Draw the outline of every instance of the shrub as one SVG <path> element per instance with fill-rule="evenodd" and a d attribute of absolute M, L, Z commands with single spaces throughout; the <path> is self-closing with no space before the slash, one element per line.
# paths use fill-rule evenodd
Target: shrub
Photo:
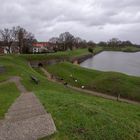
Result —
<path fill-rule="evenodd" d="M 89 47 L 88 50 L 90 53 L 93 53 L 93 48 Z"/>

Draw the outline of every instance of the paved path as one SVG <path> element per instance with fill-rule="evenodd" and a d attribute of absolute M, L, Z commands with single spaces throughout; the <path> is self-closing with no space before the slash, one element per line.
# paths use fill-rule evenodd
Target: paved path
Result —
<path fill-rule="evenodd" d="M 130 103 L 131 104 L 140 105 L 140 102 L 138 102 L 122 98 L 117 99 L 117 97 L 108 95 L 106 94 L 101 93 L 85 89 L 83 89 L 69 85 L 66 86 L 74 90 L 75 90 L 88 94 L 104 98 L 106 99 L 115 100 L 115 101 L 118 100 L 122 102 Z M 53 78 L 51 75 L 46 69 L 42 68 L 40 68 L 44 73 L 47 77 L 47 79 L 53 82 L 61 83 L 62 84 L 62 82 L 60 82 L 57 78 L 53 76 Z"/>
<path fill-rule="evenodd" d="M 0 140 L 36 140 L 40 138 L 45 137 L 52 134 L 56 131 L 56 128 L 52 118 L 51 115 L 46 112 L 44 108 L 41 104 L 40 102 L 32 92 L 27 92 L 27 91 L 24 86 L 20 83 L 20 78 L 18 77 L 13 77 L 4 83 L 10 82 L 14 82 L 17 86 L 21 93 L 20 97 L 15 101 L 15 102 L 9 109 L 5 116 L 5 118 L 4 120 L 0 122 Z"/>

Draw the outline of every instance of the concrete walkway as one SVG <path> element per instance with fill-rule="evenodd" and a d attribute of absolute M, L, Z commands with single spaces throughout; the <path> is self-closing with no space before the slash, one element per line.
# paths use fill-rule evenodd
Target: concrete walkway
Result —
<path fill-rule="evenodd" d="M 5 116 L 5 118 L 4 120 L 0 122 L 0 140 L 36 140 L 40 138 L 45 137 L 52 134 L 56 131 L 56 128 L 52 118 L 51 115 L 46 112 L 44 108 L 41 104 L 40 102 L 32 92 L 27 92 L 27 91 L 24 86 L 20 83 L 20 78 L 18 77 L 12 77 L 6 82 L 14 82 L 17 86 L 21 93 L 20 97 L 18 98 L 17 99 L 15 102 L 9 109 Z"/>
<path fill-rule="evenodd" d="M 122 98 L 119 98 L 119 100 L 117 97 L 101 93 L 85 89 L 83 89 L 76 87 L 72 86 L 68 84 L 67 87 L 77 91 L 81 92 L 95 96 L 101 97 L 106 99 L 113 100 L 117 101 L 118 100 L 118 101 L 127 103 L 136 105 L 140 105 L 140 102 L 130 100 Z M 47 77 L 48 80 L 54 82 L 56 82 L 61 84 L 63 83 L 54 76 L 52 77 L 50 73 L 45 69 L 44 68 L 40 68 L 44 73 Z"/>

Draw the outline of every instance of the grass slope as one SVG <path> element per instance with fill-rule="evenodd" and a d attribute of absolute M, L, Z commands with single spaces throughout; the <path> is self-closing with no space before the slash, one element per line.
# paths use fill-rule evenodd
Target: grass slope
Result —
<path fill-rule="evenodd" d="M 140 51 L 140 47 L 136 47 L 128 46 L 126 47 L 104 47 L 104 51 L 116 51 L 129 52 L 136 52 Z"/>
<path fill-rule="evenodd" d="M 4 114 L 6 113 L 8 109 L 15 100 L 19 95 L 19 92 L 16 87 L 14 83 L 10 83 L 6 84 L 0 85 L 0 119 L 4 118 Z"/>
<path fill-rule="evenodd" d="M 65 51 L 47 54 L 39 54 L 33 55 L 35 54 L 22 55 L 23 58 L 30 60 L 42 60 L 50 59 L 54 58 L 52 59 L 59 58 L 66 58 L 77 57 L 85 55 L 90 54 L 88 51 L 87 47 L 86 49 L 81 49 Z M 100 47 L 96 49 L 97 50 L 99 50 Z"/>
<path fill-rule="evenodd" d="M 64 51 L 62 51 L 54 53 L 44 54 L 26 54 L 20 55 L 21 57 L 27 60 L 44 60 L 55 59 L 64 58 L 68 59 L 80 57 L 86 55 L 91 54 L 88 50 L 88 48 L 84 48 L 82 49 L 78 49 L 70 51 L 72 50 Z M 96 54 L 104 50 L 103 49 L 102 47 L 97 47 L 95 48 L 94 49 L 94 54 Z"/>
<path fill-rule="evenodd" d="M 20 57 L 14 56 L 5 56 L 0 58 L 0 63 L 4 65 L 7 69 L 7 72 L 1 77 L 0 75 L 0 80 L 7 79 L 9 76 L 14 75 L 21 76 L 22 82 L 28 90 L 35 92 L 35 93 L 45 107 L 47 111 L 51 113 L 55 122 L 58 132 L 50 138 L 44 138 L 44 140 L 50 139 L 51 140 L 94 140 L 92 139 L 101 140 L 119 140 L 117 139 L 124 140 L 139 140 L 140 136 L 139 134 L 140 130 L 140 109 L 138 105 L 133 105 L 112 101 L 96 97 L 86 95 L 69 89 L 61 85 L 49 82 L 41 73 L 39 73 L 28 66 L 28 64 L 26 60 Z M 36 85 L 30 81 L 30 75 L 34 75 L 40 80 L 40 84 Z M 9 89 L 12 86 L 8 86 Z M 5 87 L 3 90 L 7 90 Z M 0 89 L 0 95 L 2 92 Z"/>
<path fill-rule="evenodd" d="M 64 58 L 69 59 L 77 57 L 81 57 L 81 56 L 90 54 L 90 51 L 89 53 L 88 48 L 84 48 L 82 49 L 70 50 L 66 51 L 62 51 L 54 53 L 40 54 L 27 54 L 19 55 L 23 58 L 29 60 L 42 60 L 55 59 Z M 111 47 L 102 47 L 98 46 L 94 48 L 93 54 L 96 54 L 102 51 L 115 51 L 130 52 L 136 52 L 140 51 L 140 48 L 132 47 L 131 46 L 119 48 Z"/>
<path fill-rule="evenodd" d="M 60 77 L 64 79 L 64 80 L 72 85 L 79 87 L 80 87 L 83 85 L 88 89 L 89 89 L 101 92 L 112 95 L 117 96 L 119 93 L 121 96 L 122 97 L 135 100 L 140 101 L 140 77 L 127 76 L 127 75 L 114 72 L 102 72 L 94 70 L 87 69 L 79 66 L 74 65 L 70 63 L 64 62 L 66 63 L 61 63 L 54 65 L 48 66 L 47 70 L 55 75 Z M 78 80 L 77 84 L 74 79 L 76 79 Z M 72 73 L 73 77 L 69 77 Z"/>

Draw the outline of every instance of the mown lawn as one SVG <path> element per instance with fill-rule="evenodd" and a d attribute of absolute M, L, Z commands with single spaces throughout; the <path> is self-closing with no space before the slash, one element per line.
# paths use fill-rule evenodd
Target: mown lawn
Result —
<path fill-rule="evenodd" d="M 15 100 L 20 94 L 16 87 L 14 83 L 10 83 L 6 84 L 2 84 L 2 86 L 0 83 L 0 119 L 4 118 L 4 116 L 8 109 Z"/>
<path fill-rule="evenodd" d="M 43 74 L 39 73 L 28 66 L 27 60 L 17 56 L 0 57 L 0 62 L 7 68 L 7 72 L 3 75 L 2 79 L 4 79 L 4 76 L 7 78 L 14 75 L 21 76 L 22 82 L 29 91 L 33 91 L 37 96 L 40 100 L 48 112 L 51 113 L 56 125 L 57 129 L 57 133 L 49 138 L 44 138 L 44 140 L 92 140 L 139 140 L 140 136 L 140 105 L 133 105 L 104 99 L 87 95 L 67 88 L 61 85 L 47 81 Z M 39 85 L 34 84 L 30 79 L 30 75 L 35 75 L 40 81 Z M 3 87 L 3 92 L 5 92 L 13 86 L 11 85 L 7 86 L 7 89 Z M 11 93 L 15 93 L 12 90 Z M 0 94 L 2 93 L 0 89 Z M 0 78 L 1 80 L 1 75 Z"/>
<path fill-rule="evenodd" d="M 87 48 L 83 49 L 79 49 L 70 51 L 72 50 L 64 51 L 62 51 L 54 53 L 40 54 L 29 54 L 21 55 L 22 57 L 28 60 L 42 60 L 53 59 L 58 58 L 56 59 L 61 58 L 66 58 L 77 57 L 85 55 L 90 54 Z M 99 50 L 100 47 L 96 49 L 97 50 Z"/>
<path fill-rule="evenodd" d="M 69 59 L 82 56 L 85 55 L 91 54 L 88 50 L 88 48 L 84 48 L 82 49 L 78 49 L 70 51 L 72 50 L 64 51 L 62 51 L 54 53 L 40 54 L 26 54 L 20 55 L 21 57 L 27 60 L 42 60 L 57 59 L 62 58 Z M 96 54 L 102 51 L 104 49 L 101 47 L 96 47 L 93 52 L 95 53 L 93 54 Z"/>
<path fill-rule="evenodd" d="M 140 51 L 140 47 L 136 47 L 129 46 L 125 47 L 104 47 L 103 50 L 106 51 L 116 51 L 129 52 L 136 52 Z"/>
<path fill-rule="evenodd" d="M 140 101 L 140 77 L 127 76 L 127 75 L 119 73 L 113 72 L 103 72 L 95 70 L 86 69 L 76 65 L 70 64 L 72 63 L 64 62 L 66 63 L 61 63 L 54 65 L 48 66 L 47 69 L 48 71 L 56 76 L 63 78 L 64 80 L 70 84 L 75 86 L 80 87 L 84 84 L 85 88 L 96 91 L 101 92 L 115 96 L 117 96 L 119 93 L 121 96 L 122 97 L 134 100 Z M 79 80 L 77 81 L 79 82 L 75 82 L 75 79 Z M 72 78 L 71 76 L 72 74 Z"/>
<path fill-rule="evenodd" d="M 57 59 L 66 58 L 64 59 L 69 59 L 82 56 L 86 55 L 91 54 L 88 50 L 88 48 L 84 48 L 82 49 L 71 50 L 65 51 L 61 51 L 54 53 L 38 54 L 24 54 L 19 56 L 23 58 L 24 58 L 24 59 L 32 61 L 35 60 L 42 60 Z M 113 47 L 102 47 L 98 46 L 93 49 L 93 53 L 94 55 L 100 52 L 105 51 L 115 51 L 130 52 L 135 52 L 140 51 L 140 48 L 132 47 L 131 46 L 119 48 L 115 47 L 117 48 Z"/>
<path fill-rule="evenodd" d="M 36 94 L 40 99 L 45 107 L 52 115 L 56 125 L 58 132 L 54 136 L 49 138 L 49 140 L 105 140 L 119 140 L 117 139 L 126 140 L 137 140 L 139 139 L 140 121 L 140 113 L 139 115 L 140 110 L 138 106 L 135 106 L 127 104 L 116 102 L 111 101 L 95 97 L 89 96 L 84 95 L 74 91 L 62 88 L 55 86 L 55 90 L 54 90 L 50 87 L 47 88 L 40 91 L 36 91 Z M 45 139 L 43 140 L 47 140 L 47 138 Z"/>

